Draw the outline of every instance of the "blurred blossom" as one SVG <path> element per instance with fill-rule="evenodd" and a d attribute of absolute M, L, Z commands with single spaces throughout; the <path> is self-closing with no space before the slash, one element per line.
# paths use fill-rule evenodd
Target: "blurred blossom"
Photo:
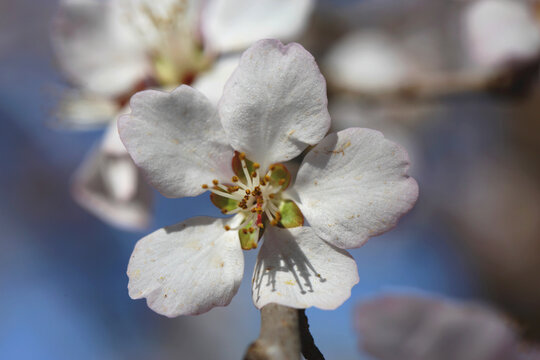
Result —
<path fill-rule="evenodd" d="M 540 352 L 525 349 L 520 343 L 516 331 L 503 316 L 488 307 L 478 304 L 463 304 L 450 302 L 441 299 L 418 296 L 387 295 L 364 302 L 358 307 L 355 316 L 356 327 L 360 336 L 360 346 L 376 360 L 499 360 L 540 359 Z"/>
<path fill-rule="evenodd" d="M 489 68 L 495 68 L 506 65 L 513 61 L 527 61 L 540 55 L 540 20 L 536 12 L 538 4 L 533 1 L 521 0 L 479 0 L 471 3 L 464 13 L 464 24 L 466 28 L 466 43 L 472 61 L 477 65 Z"/>
<path fill-rule="evenodd" d="M 52 40 L 60 66 L 75 87 L 65 92 L 60 102 L 57 114 L 62 125 L 73 128 L 87 128 L 111 123 L 108 133 L 115 132 L 117 115 L 127 111 L 123 109 L 132 93 L 150 87 L 172 88 L 184 83 L 191 84 L 209 94 L 210 100 L 217 101 L 225 81 L 238 61 L 235 51 L 241 50 L 260 38 L 275 37 L 287 40 L 297 36 L 303 29 L 313 6 L 313 0 L 267 0 L 254 2 L 246 0 L 207 1 L 183 0 L 62 0 L 53 29 Z M 104 220 L 121 227 L 130 228 L 144 228 L 150 219 L 149 191 L 121 145 L 111 152 L 105 139 L 82 164 L 74 179 L 74 197 L 81 205 Z"/>
<path fill-rule="evenodd" d="M 343 88 L 360 92 L 383 92 L 403 86 L 415 72 L 414 62 L 407 55 L 393 40 L 381 33 L 373 32 L 355 32 L 350 34 L 331 48 L 323 63 L 325 72 L 332 84 Z"/>
<path fill-rule="evenodd" d="M 131 102 L 132 113 L 119 119 L 120 135 L 133 159 L 154 186 L 167 197 L 196 196 L 210 190 L 212 202 L 226 214 L 235 215 L 226 219 L 199 217 L 155 231 L 137 243 L 128 267 L 130 297 L 135 299 L 144 298 L 154 311 L 169 316 L 204 313 L 215 306 L 227 306 L 238 289 L 244 270 L 242 250 L 255 249 L 264 232 L 264 241 L 259 252 L 252 285 L 254 304 L 260 308 L 272 302 L 295 308 L 335 309 L 350 297 L 351 289 L 358 281 L 357 267 L 353 259 L 344 249 L 361 247 L 370 237 L 386 232 L 395 226 L 399 218 L 411 209 L 419 195 L 416 181 L 408 176 L 409 159 L 406 151 L 384 138 L 381 133 L 367 129 L 351 128 L 325 136 L 330 126 L 330 117 L 327 109 L 326 84 L 312 56 L 299 44 L 293 43 L 285 46 L 276 40 L 261 40 L 248 49 L 225 87 L 217 108 L 202 94 L 189 86 L 181 86 L 171 93 L 148 90 L 134 95 Z M 305 155 L 293 185 L 285 162 L 296 158 L 310 145 L 315 146 Z"/>

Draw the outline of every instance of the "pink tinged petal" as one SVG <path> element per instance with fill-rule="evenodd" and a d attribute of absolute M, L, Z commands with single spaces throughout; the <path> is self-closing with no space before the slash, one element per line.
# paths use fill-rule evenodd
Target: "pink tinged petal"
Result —
<path fill-rule="evenodd" d="M 122 228 L 136 230 L 147 227 L 151 217 L 151 210 L 153 193 L 126 152 L 123 155 L 107 152 L 103 145 L 93 150 L 77 171 L 73 179 L 72 192 L 75 199 L 82 207 L 109 224 Z"/>
<path fill-rule="evenodd" d="M 63 0 L 60 5 L 60 10 L 53 27 L 52 39 L 59 63 L 70 79 L 77 85 L 88 91 L 107 96 L 116 96 L 128 91 L 144 78 L 148 71 L 147 60 L 144 49 L 137 39 L 137 35 L 129 25 L 124 17 L 114 10 L 114 4 L 95 0 Z"/>
<path fill-rule="evenodd" d="M 404 359 L 427 360 L 435 359 L 442 360 L 497 360 L 518 359 L 518 350 L 515 332 L 507 326 L 506 322 L 501 316 L 490 309 L 479 305 L 457 304 L 434 299 L 408 296 L 387 296 L 364 302 L 356 311 L 356 325 L 361 338 L 361 347 L 377 360 L 399 360 Z"/>
<path fill-rule="evenodd" d="M 382 233 L 394 227 L 400 217 L 411 209 L 418 196 L 418 186 L 415 180 L 407 175 L 409 163 L 406 151 L 399 146 L 384 138 L 380 132 L 367 129 L 351 128 L 339 132 L 330 134 L 306 155 L 300 167 L 295 185 L 300 201 L 298 205 L 308 222 L 320 237 L 341 248 L 354 248 L 362 246 L 368 238 Z"/>
<path fill-rule="evenodd" d="M 269 303 L 276 303 L 295 308 L 307 308 L 313 306 L 323 309 L 335 309 L 350 297 L 352 287 L 359 282 L 357 267 L 354 260 L 345 250 L 339 249 L 321 240 L 310 227 L 300 227 L 289 229 L 283 229 L 272 226 L 266 229 L 264 241 L 258 256 L 252 283 L 253 300 L 256 306 L 260 308 Z"/>
<path fill-rule="evenodd" d="M 199 314 L 209 311 L 212 307 L 228 305 L 237 291 L 243 275 L 243 256 L 236 231 L 225 231 L 226 219 L 214 219 L 206 217 L 191 218 L 182 223 L 160 229 L 140 240 L 137 244 L 129 262 L 127 273 L 129 277 L 129 294 L 132 299 L 146 298 L 149 307 L 158 313 L 170 317 Z"/>
<path fill-rule="evenodd" d="M 182 85 L 171 93 L 151 90 L 140 92 L 131 98 L 131 114 L 120 117 L 119 124 L 120 135 L 128 151 L 135 162 L 144 172 L 149 182 L 167 197 L 175 197 L 196 196 L 205 191 L 200 185 L 210 184 L 214 178 L 224 182 L 229 181 L 233 175 L 230 164 L 233 153 L 217 117 L 216 111 L 208 99 L 195 89 Z"/>
<path fill-rule="evenodd" d="M 312 56 L 301 45 L 294 43 L 285 46 L 276 40 L 261 40 L 248 49 L 242 56 L 238 67 L 225 86 L 224 93 L 219 105 L 219 112 L 223 126 L 235 150 L 245 152 L 249 159 L 259 162 L 264 170 L 270 164 L 289 160 L 297 156 L 309 145 L 315 144 L 323 138 L 329 128 L 330 120 L 327 108 L 326 83 Z"/>
<path fill-rule="evenodd" d="M 256 1 L 248 0 L 214 0 L 207 3 L 202 15 L 202 30 L 206 46 L 213 51 L 220 52 L 238 51 L 246 48 L 258 40 L 269 38 L 274 38 L 284 41 L 292 40 L 300 35 L 306 26 L 314 4 L 314 0 L 260 0 Z"/>
<path fill-rule="evenodd" d="M 472 3 L 465 13 L 464 22 L 466 27 L 467 45 L 473 59 L 479 66 L 501 66 L 513 60 L 527 60 L 537 55 L 540 50 L 540 24 L 534 17 L 534 11 L 531 5 L 526 2 L 511 0 L 480 0 Z"/>

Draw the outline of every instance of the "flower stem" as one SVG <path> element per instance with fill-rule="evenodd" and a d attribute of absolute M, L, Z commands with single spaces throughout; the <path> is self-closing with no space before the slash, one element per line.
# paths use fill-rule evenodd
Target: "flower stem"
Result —
<path fill-rule="evenodd" d="M 304 310 L 299 310 L 276 304 L 270 304 L 265 306 L 261 310 L 261 328 L 259 338 L 248 347 L 245 355 L 244 360 L 299 360 L 301 352 L 307 360 L 324 360 L 324 358 L 313 342 L 313 338 L 309 332 L 309 327 Z"/>

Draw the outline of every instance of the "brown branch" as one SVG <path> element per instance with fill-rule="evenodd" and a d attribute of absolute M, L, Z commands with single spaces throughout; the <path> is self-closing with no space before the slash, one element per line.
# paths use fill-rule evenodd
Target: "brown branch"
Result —
<path fill-rule="evenodd" d="M 261 331 L 258 339 L 249 346 L 245 355 L 244 360 L 300 360 L 301 343 L 300 339 L 298 310 L 280 305 L 274 304 L 265 305 L 261 310 Z"/>

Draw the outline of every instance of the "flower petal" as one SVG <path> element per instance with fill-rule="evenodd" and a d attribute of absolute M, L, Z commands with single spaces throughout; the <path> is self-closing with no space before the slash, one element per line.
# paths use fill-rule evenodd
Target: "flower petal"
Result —
<path fill-rule="evenodd" d="M 118 105 L 111 99 L 82 91 L 72 90 L 62 91 L 62 95 L 58 102 L 58 107 L 55 114 L 58 119 L 57 126 L 64 128 L 79 130 L 85 130 L 105 126 L 113 120 L 117 114 L 119 109 Z"/>
<path fill-rule="evenodd" d="M 242 55 L 239 66 L 226 84 L 219 106 L 219 112 L 223 126 L 235 150 L 245 152 L 248 158 L 261 164 L 263 170 L 270 164 L 289 160 L 297 156 L 309 145 L 315 144 L 323 138 L 329 128 L 330 120 L 327 108 L 326 83 L 312 56 L 301 45 L 294 43 L 285 46 L 276 40 L 260 40 Z"/>
<path fill-rule="evenodd" d="M 208 99 L 195 89 L 183 85 L 170 93 L 161 91 L 149 90 L 138 93 L 131 98 L 132 113 L 121 117 L 119 121 L 120 135 L 135 163 L 142 168 L 151 184 L 167 197 L 197 196 L 206 190 L 200 188 L 203 183 L 211 183 L 213 179 L 228 182 L 233 175 L 230 164 L 233 153 L 217 117 L 216 111 Z"/>
<path fill-rule="evenodd" d="M 52 38 L 60 65 L 74 83 L 89 91 L 108 96 L 116 96 L 126 92 L 143 79 L 149 70 L 144 50 L 137 39 L 137 35 L 115 9 L 113 4 L 95 0 L 62 0 L 59 13 L 54 25 Z"/>
<path fill-rule="evenodd" d="M 170 317 L 181 315 L 191 315 L 204 313 L 216 306 L 227 306 L 237 291 L 243 275 L 243 256 L 236 231 L 223 230 L 228 219 L 214 219 L 206 217 L 191 218 L 182 223 L 160 229 L 138 241 L 128 266 L 129 286 L 129 294 L 132 299 L 146 298 L 149 307 L 158 313 Z"/>
<path fill-rule="evenodd" d="M 359 282 L 358 273 L 355 261 L 345 250 L 339 249 L 321 240 L 310 227 L 301 227 L 290 229 L 282 229 L 272 226 L 266 229 L 264 242 L 259 252 L 252 282 L 253 299 L 256 306 L 260 308 L 269 303 L 276 303 L 295 308 L 307 308 L 313 306 L 323 309 L 335 309 L 350 297 L 352 287 Z"/>
<path fill-rule="evenodd" d="M 213 0 L 204 9 L 202 20 L 202 30 L 206 46 L 213 51 L 223 52 L 243 50 L 259 39 L 275 38 L 285 41 L 294 39 L 304 30 L 309 16 L 314 6 L 314 0 L 260 0 L 256 1 L 246 0 Z"/>
<path fill-rule="evenodd" d="M 153 196 L 151 189 L 147 184 L 127 153 L 121 154 L 108 151 L 103 142 L 100 146 L 94 149 L 85 160 L 74 176 L 72 188 L 73 197 L 82 207 L 109 224 L 122 228 L 133 230 L 138 230 L 147 227 L 151 217 L 151 208 Z"/>
<path fill-rule="evenodd" d="M 205 95 L 216 106 L 223 93 L 224 86 L 231 75 L 238 65 L 240 56 L 232 55 L 224 58 L 219 58 L 209 70 L 196 77 L 196 78 L 192 85 L 196 89 Z"/>
<path fill-rule="evenodd" d="M 489 308 L 478 305 L 466 304 L 456 304 L 437 299 L 414 296 L 387 296 L 361 303 L 356 313 L 356 324 L 361 336 L 361 346 L 369 354 L 380 360 L 408 359 L 423 360 L 433 359 L 448 360 L 458 359 L 463 360 L 498 360 L 519 358 L 516 334 L 506 323 L 502 316 L 496 313 Z"/>
<path fill-rule="evenodd" d="M 328 136 L 307 154 L 299 170 L 295 185 L 300 201 L 298 205 L 307 220 L 320 237 L 337 246 L 343 248 L 353 248 L 361 246 L 369 237 L 380 234 L 392 228 L 401 216 L 410 210 L 416 201 L 418 194 L 418 187 L 416 181 L 407 175 L 409 163 L 406 151 L 390 141 L 385 139 L 380 132 L 368 129 L 350 128 Z"/>

